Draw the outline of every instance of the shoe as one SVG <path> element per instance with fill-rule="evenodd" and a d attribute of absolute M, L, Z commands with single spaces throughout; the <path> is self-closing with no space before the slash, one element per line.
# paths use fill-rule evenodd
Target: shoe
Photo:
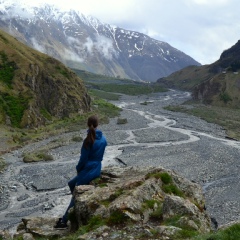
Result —
<path fill-rule="evenodd" d="M 59 219 L 55 226 L 54 227 L 55 229 L 59 229 L 59 230 L 63 229 L 67 229 L 68 227 L 68 226 L 64 221 L 63 223 L 62 218 L 59 218 Z"/>

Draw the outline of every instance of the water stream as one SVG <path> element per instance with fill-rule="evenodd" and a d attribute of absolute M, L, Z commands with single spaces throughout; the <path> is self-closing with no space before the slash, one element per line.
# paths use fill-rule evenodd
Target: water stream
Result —
<path fill-rule="evenodd" d="M 220 132 L 219 128 L 198 119 L 177 113 L 172 113 L 162 110 L 162 107 L 174 103 L 180 103 L 189 98 L 189 93 L 172 91 L 168 93 L 138 98 L 134 97 L 125 99 L 115 104 L 123 109 L 123 114 L 127 114 L 134 120 L 125 126 L 111 125 L 118 128 L 114 131 L 105 126 L 106 135 L 112 138 L 112 144 L 108 145 L 103 161 L 103 167 L 110 165 L 134 165 L 134 156 L 139 164 L 143 164 L 139 156 L 132 155 L 128 157 L 125 153 L 130 147 L 135 148 L 136 154 L 150 156 L 147 149 L 151 148 L 152 164 L 160 156 L 159 164 L 168 167 L 176 168 L 181 173 L 197 182 L 202 178 L 202 185 L 205 192 L 210 214 L 216 216 L 222 224 L 239 218 L 239 211 L 231 212 L 224 204 L 228 201 L 217 203 L 219 207 L 215 207 L 216 200 L 215 196 L 219 198 L 222 194 L 231 194 L 231 203 L 236 210 L 240 203 L 236 192 L 240 187 L 237 182 L 240 174 L 233 173 L 240 165 L 238 158 L 240 151 L 240 142 L 227 139 L 222 135 L 214 132 Z M 4 155 L 10 164 L 7 170 L 1 176 L 0 200 L 2 205 L 0 209 L 0 229 L 15 227 L 23 216 L 61 216 L 66 207 L 71 196 L 67 186 L 67 180 L 75 174 L 74 166 L 79 157 L 79 144 L 65 146 L 51 151 L 55 162 L 43 162 L 32 164 L 23 164 L 22 159 L 22 153 L 26 150 L 30 151 L 48 143 L 50 139 L 42 141 Z M 219 184 L 224 183 L 231 187 L 234 183 L 235 190 L 224 193 L 223 189 L 219 189 Z M 139 103 L 146 100 L 149 105 L 143 106 Z M 160 140 L 153 137 L 158 134 L 161 138 Z M 119 143 L 113 136 L 121 138 Z M 220 214 L 224 207 L 226 214 Z M 146 125 L 142 124 L 141 119 L 145 121 Z M 236 164 L 231 169 L 230 164 Z M 218 148 L 222 151 L 220 156 Z M 183 122 L 185 127 L 180 127 Z M 212 191 L 216 191 L 214 197 Z"/>

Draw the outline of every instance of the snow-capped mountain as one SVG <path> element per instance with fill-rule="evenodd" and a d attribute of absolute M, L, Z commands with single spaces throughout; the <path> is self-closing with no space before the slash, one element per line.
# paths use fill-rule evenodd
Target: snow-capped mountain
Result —
<path fill-rule="evenodd" d="M 156 40 L 144 34 L 138 32 L 127 30 L 101 22 L 97 19 L 90 16 L 86 16 L 74 10 L 65 11 L 52 5 L 44 4 L 36 6 L 32 6 L 10 0 L 0 0 L 0 28 L 14 36 L 19 40 L 36 49 L 58 59 L 71 68 L 82 69 L 92 72 L 113 76 L 117 76 L 139 80 L 154 81 L 160 77 L 166 76 L 180 69 L 189 65 L 201 65 L 190 57 L 182 52 L 174 48 L 167 43 Z"/>

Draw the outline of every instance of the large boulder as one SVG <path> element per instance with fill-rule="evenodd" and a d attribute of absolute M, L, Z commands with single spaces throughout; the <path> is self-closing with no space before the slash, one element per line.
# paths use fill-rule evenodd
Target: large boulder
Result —
<path fill-rule="evenodd" d="M 121 231 L 136 238 L 141 234 L 153 234 L 158 235 L 181 236 L 181 232 L 189 231 L 189 234 L 197 234 L 210 232 L 211 225 L 210 220 L 204 209 L 204 199 L 201 187 L 197 184 L 187 180 L 171 171 L 158 167 L 141 168 L 137 167 L 127 167 L 123 168 L 115 167 L 107 167 L 102 172 L 101 178 L 94 181 L 95 185 L 83 186 L 77 186 L 74 193 L 75 201 L 75 206 L 74 210 L 70 215 L 70 219 L 72 223 L 77 229 L 82 228 L 87 228 L 90 232 L 81 237 L 86 239 L 94 237 L 94 231 L 99 235 L 105 234 L 100 232 L 96 228 L 102 226 L 107 226 L 111 228 L 101 228 L 110 236 Z M 119 232 L 119 239 L 124 238 Z"/>
<path fill-rule="evenodd" d="M 89 185 L 76 186 L 74 193 L 75 207 L 69 211 L 69 229 L 65 230 L 57 230 L 53 227 L 57 220 L 56 218 L 44 218 L 38 217 L 24 218 L 22 224 L 19 225 L 17 233 L 14 237 L 21 237 L 24 239 L 36 239 L 40 237 L 47 239 L 59 238 L 72 233 L 76 230 L 79 230 L 73 236 L 78 239 L 110 239 L 173 239 L 185 239 L 203 233 L 210 232 L 211 228 L 210 219 L 205 211 L 202 189 L 199 185 L 188 180 L 176 174 L 175 172 L 158 167 L 141 168 L 139 167 L 106 167 L 102 172 L 101 177 L 95 180 Z"/>

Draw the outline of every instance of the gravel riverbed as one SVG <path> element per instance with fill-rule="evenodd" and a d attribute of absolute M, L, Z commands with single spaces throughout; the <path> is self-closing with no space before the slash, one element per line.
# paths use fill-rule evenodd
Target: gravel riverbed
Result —
<path fill-rule="evenodd" d="M 210 216 L 215 218 L 220 226 L 234 220 L 240 220 L 240 142 L 227 139 L 224 130 L 217 125 L 208 123 L 198 118 L 181 113 L 171 112 L 163 109 L 163 107 L 172 104 L 179 104 L 190 98 L 189 92 L 172 91 L 144 96 L 122 96 L 120 101 L 113 102 L 122 108 L 121 117 L 127 119 L 127 124 L 117 124 L 117 118 L 111 119 L 109 124 L 100 126 L 107 138 L 108 144 L 103 162 L 103 167 L 109 165 L 132 166 L 161 166 L 174 170 L 181 175 L 201 185 L 205 193 L 207 210 Z M 71 196 L 67 186 L 68 180 L 75 175 L 75 166 L 79 158 L 81 142 L 70 142 L 66 145 L 51 149 L 47 152 L 53 156 L 54 161 L 34 163 L 23 163 L 22 153 L 30 152 L 48 144 L 59 139 L 78 135 L 85 138 L 86 130 L 77 132 L 69 133 L 37 142 L 1 156 L 9 163 L 7 170 L 0 174 L 0 229 L 14 229 L 24 216 L 61 216 L 66 208 Z"/>

